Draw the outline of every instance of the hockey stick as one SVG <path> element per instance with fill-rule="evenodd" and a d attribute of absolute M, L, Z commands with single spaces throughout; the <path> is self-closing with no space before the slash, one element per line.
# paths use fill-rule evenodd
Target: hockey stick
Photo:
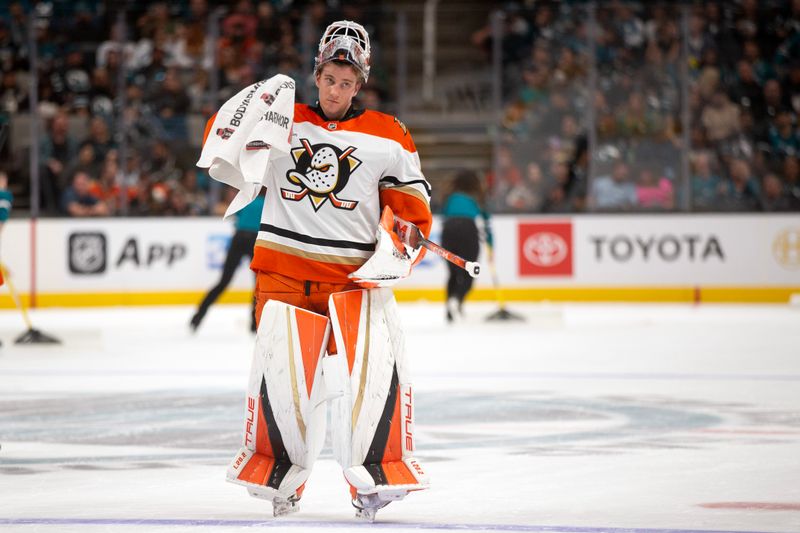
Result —
<path fill-rule="evenodd" d="M 499 308 L 498 310 L 486 317 L 486 321 L 494 321 L 498 320 L 502 321 L 507 320 L 514 320 L 525 321 L 524 317 L 515 313 L 508 311 L 505 306 L 505 299 L 500 284 L 494 257 L 494 253 L 491 246 L 487 244 L 489 251 L 489 263 L 495 295 Z"/>
<path fill-rule="evenodd" d="M 471 277 L 476 278 L 480 273 L 481 265 L 477 262 L 468 261 L 437 244 L 425 238 L 420 230 L 416 225 L 394 215 L 394 230 L 403 242 L 403 243 L 416 249 L 422 246 L 446 260 L 467 271 Z"/>

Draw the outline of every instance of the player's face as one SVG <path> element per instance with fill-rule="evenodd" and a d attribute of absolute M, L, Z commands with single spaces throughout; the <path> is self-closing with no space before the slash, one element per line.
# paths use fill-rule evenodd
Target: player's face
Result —
<path fill-rule="evenodd" d="M 323 66 L 316 78 L 316 85 L 319 91 L 318 99 L 325 115 L 330 119 L 337 120 L 343 117 L 361 86 L 354 68 L 350 66 L 331 62 Z"/>

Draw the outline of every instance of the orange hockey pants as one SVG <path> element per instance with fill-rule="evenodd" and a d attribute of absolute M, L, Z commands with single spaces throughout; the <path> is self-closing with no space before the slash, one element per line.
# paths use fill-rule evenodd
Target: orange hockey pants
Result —
<path fill-rule="evenodd" d="M 333 283 L 310 281 L 303 281 L 272 272 L 257 271 L 255 295 L 256 300 L 255 313 L 257 327 L 260 322 L 261 313 L 268 299 L 282 302 L 323 315 L 328 316 L 328 308 L 329 296 L 333 293 L 363 288 L 354 283 Z M 327 353 L 331 354 L 336 353 L 334 336 L 330 334 Z"/>

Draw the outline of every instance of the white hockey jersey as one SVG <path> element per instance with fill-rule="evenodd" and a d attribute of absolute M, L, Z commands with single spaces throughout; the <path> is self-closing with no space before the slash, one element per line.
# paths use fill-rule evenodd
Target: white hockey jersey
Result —
<path fill-rule="evenodd" d="M 265 182 L 266 198 L 251 268 L 255 270 L 276 272 L 296 279 L 337 283 L 349 283 L 347 276 L 365 262 L 373 254 L 380 214 L 384 205 L 389 205 L 398 216 L 418 225 L 427 237 L 431 228 L 430 188 L 421 171 L 419 158 L 413 141 L 405 126 L 393 116 L 369 110 L 350 113 L 340 121 L 327 120 L 313 108 L 304 104 L 295 104 L 290 155 L 273 158 Z"/>

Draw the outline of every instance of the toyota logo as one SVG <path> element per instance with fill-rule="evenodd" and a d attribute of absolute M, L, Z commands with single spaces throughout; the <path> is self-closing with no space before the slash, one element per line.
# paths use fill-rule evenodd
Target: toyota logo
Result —
<path fill-rule="evenodd" d="M 565 240 L 560 236 L 554 233 L 548 232 L 538 232 L 527 237 L 524 242 L 522 248 L 524 257 L 531 263 L 540 267 L 552 267 L 557 265 L 564 261 L 568 254 L 568 246 Z"/>

